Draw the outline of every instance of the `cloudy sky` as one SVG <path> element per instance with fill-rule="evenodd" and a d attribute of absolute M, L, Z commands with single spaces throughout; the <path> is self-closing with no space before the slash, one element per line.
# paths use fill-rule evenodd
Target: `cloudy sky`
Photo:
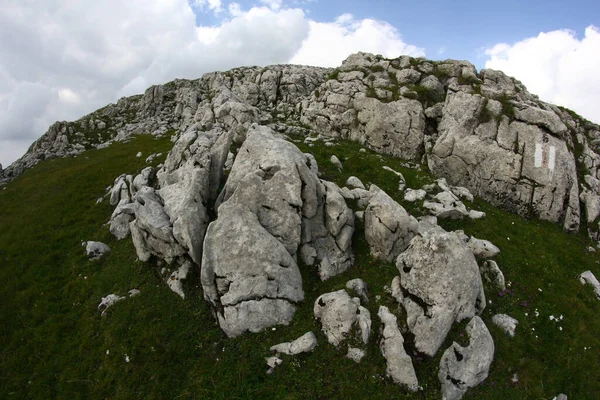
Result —
<path fill-rule="evenodd" d="M 600 122 L 600 10 L 597 0 L 541 0 L 489 2 L 436 0 L 407 2 L 396 0 L 237 0 L 0 0 L 0 163 L 5 167 L 20 156 L 55 120 L 74 120 L 121 97 L 143 92 L 148 86 L 178 78 L 198 78 L 205 72 L 230 69 L 237 66 L 291 63 L 337 67 L 350 53 L 362 50 L 394 57 L 405 54 L 433 59 L 467 59 L 478 67 L 499 69 L 519 79 L 542 99 L 572 108 L 592 121 Z"/>

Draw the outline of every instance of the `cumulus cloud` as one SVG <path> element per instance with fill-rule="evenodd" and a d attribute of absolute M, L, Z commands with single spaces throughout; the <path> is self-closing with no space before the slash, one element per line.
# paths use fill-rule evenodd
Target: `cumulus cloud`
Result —
<path fill-rule="evenodd" d="M 396 57 L 405 54 L 417 57 L 425 55 L 424 49 L 409 45 L 404 42 L 396 28 L 386 22 L 371 19 L 357 20 L 350 14 L 346 13 L 338 17 L 335 21 L 326 23 L 310 21 L 310 32 L 299 52 L 292 58 L 291 63 L 325 66 L 331 67 L 340 65 L 343 60 L 350 54 L 360 51 L 366 51 L 389 57 Z"/>
<path fill-rule="evenodd" d="M 281 0 L 261 0 L 247 10 L 236 2 L 217 0 L 112 0 L 85 3 L 78 0 L 21 0 L 4 4 L 0 9 L 0 45 L 0 161 L 5 167 L 23 154 L 33 141 L 46 131 L 48 126 L 56 120 L 74 120 L 123 96 L 141 93 L 150 85 L 166 82 L 176 78 L 197 78 L 209 71 L 224 70 L 243 65 L 264 65 L 290 62 L 326 66 L 337 65 L 351 53 L 360 50 L 392 56 L 404 54 L 422 55 L 423 51 L 403 42 L 398 31 L 386 22 L 370 20 L 357 20 L 348 13 L 331 22 L 317 22 L 310 20 L 301 8 L 288 6 Z M 202 26 L 202 14 L 218 22 Z"/>
<path fill-rule="evenodd" d="M 600 30 L 594 26 L 587 26 L 583 38 L 578 38 L 575 32 L 568 30 L 559 30 L 541 33 L 536 37 L 528 38 L 513 44 L 500 43 L 484 51 L 489 58 L 485 64 L 486 68 L 501 70 L 523 82 L 530 92 L 539 95 L 542 100 L 564 106 L 572 109 L 589 120 L 600 123 L 600 76 L 596 67 L 600 64 Z"/>

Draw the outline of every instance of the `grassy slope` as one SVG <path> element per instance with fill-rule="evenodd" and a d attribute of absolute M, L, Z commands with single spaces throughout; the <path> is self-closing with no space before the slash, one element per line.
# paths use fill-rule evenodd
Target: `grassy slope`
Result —
<path fill-rule="evenodd" d="M 77 158 L 43 162 L 0 191 L 0 329 L 0 398 L 294 398 L 440 398 L 436 370 L 442 351 L 435 359 L 416 362 L 423 393 L 409 396 L 385 377 L 385 363 L 373 339 L 368 348 L 368 355 L 359 366 L 342 356 L 347 350 L 330 347 L 312 319 L 312 304 L 321 293 L 342 288 L 347 280 L 358 276 L 369 282 L 374 338 L 379 328 L 376 295 L 382 296 L 381 304 L 395 307 L 382 290 L 397 273 L 395 266 L 371 260 L 359 225 L 354 241 L 357 260 L 353 270 L 321 283 L 312 269 L 302 267 L 306 297 L 290 326 L 228 340 L 216 325 L 197 285 L 197 276 L 189 280 L 185 302 L 172 293 L 161 280 L 154 266 L 137 262 L 131 240 L 115 241 L 104 225 L 113 210 L 107 203 L 93 205 L 116 176 L 124 172 L 134 173 L 144 167 L 145 155 L 170 148 L 168 137 L 157 141 L 145 135 L 128 144 L 116 144 L 107 149 L 90 151 Z M 461 228 L 470 234 L 493 241 L 503 251 L 496 260 L 512 284 L 510 292 L 501 296 L 489 289 L 485 292 L 491 301 L 483 316 L 496 342 L 496 356 L 489 379 L 467 395 L 472 398 L 551 398 L 561 391 L 573 398 L 595 398 L 600 391 L 600 322 L 597 317 L 600 307 L 590 288 L 579 285 L 576 275 L 589 268 L 599 276 L 598 255 L 585 253 L 586 240 L 580 235 L 564 235 L 557 226 L 541 222 L 526 221 L 478 201 L 474 207 L 489 213 L 482 221 L 447 224 L 447 228 Z M 398 160 L 358 151 L 359 146 L 348 142 L 332 148 L 317 146 L 310 148 L 299 142 L 301 148 L 314 154 L 325 177 L 342 185 L 349 174 L 377 184 L 399 200 L 396 176 L 380 167 L 385 164 L 404 173 L 410 188 L 432 181 L 428 175 L 401 168 Z M 319 345 L 312 354 L 288 357 L 273 375 L 265 375 L 265 359 L 272 344 L 293 339 L 311 329 L 318 335 Z M 491 314 L 506 311 L 521 321 L 515 339 L 509 339 L 491 324 Z M 114 251 L 102 262 L 89 262 L 79 244 L 84 240 L 100 240 L 110 245 Z M 139 296 L 119 302 L 102 319 L 96 309 L 101 297 L 111 293 L 124 294 L 133 287 L 142 290 Z M 344 161 L 344 173 L 338 173 L 327 161 L 333 153 Z M 459 338 L 464 323 L 454 329 L 444 347 Z M 548 315 L 564 315 L 561 332 Z M 419 214 L 420 208 L 406 205 L 412 213 Z M 516 371 L 520 383 L 510 381 Z M 134 156 L 139 150 L 145 154 L 141 159 Z"/>

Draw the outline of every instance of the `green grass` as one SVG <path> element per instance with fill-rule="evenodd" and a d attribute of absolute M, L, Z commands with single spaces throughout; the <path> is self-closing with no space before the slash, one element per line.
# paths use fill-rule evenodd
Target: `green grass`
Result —
<path fill-rule="evenodd" d="M 376 313 L 380 303 L 397 309 L 383 289 L 397 273 L 395 266 L 371 259 L 364 237 L 362 224 L 358 224 L 353 244 L 356 254 L 356 266 L 342 275 L 321 283 L 313 269 L 301 266 L 305 296 L 291 325 L 228 340 L 216 325 L 207 304 L 202 299 L 197 270 L 187 283 L 185 302 L 171 292 L 163 282 L 155 265 L 138 262 L 130 239 L 116 241 L 104 225 L 113 210 L 107 203 L 93 204 L 121 172 L 135 173 L 144 167 L 147 154 L 168 151 L 171 145 L 168 136 L 155 141 L 151 136 L 141 136 L 127 144 L 117 143 L 106 149 L 91 150 L 78 157 L 42 162 L 0 190 L 0 299 L 0 398 L 65 398 L 332 399 L 440 398 L 437 368 L 442 351 L 433 359 L 414 361 L 423 392 L 410 396 L 385 377 L 385 362 L 376 344 L 379 322 Z M 488 213 L 484 220 L 445 223 L 447 229 L 461 228 L 470 234 L 493 241 L 503 251 L 496 259 L 511 284 L 510 292 L 500 294 L 488 288 L 486 295 L 492 302 L 482 315 L 496 341 L 496 356 L 488 379 L 480 387 L 470 390 L 466 398 L 495 399 L 550 398 L 562 391 L 572 398 L 593 399 L 600 391 L 599 353 L 600 305 L 589 287 L 580 286 L 576 276 L 587 268 L 599 275 L 597 255 L 584 252 L 588 243 L 581 235 L 566 235 L 555 225 L 522 219 L 476 200 L 472 206 Z M 370 285 L 369 309 L 373 319 L 372 339 L 361 365 L 344 358 L 347 349 L 330 346 L 312 318 L 314 299 L 326 292 L 343 288 L 347 280 L 360 277 Z M 400 201 L 397 176 L 381 168 L 384 164 L 403 173 L 409 187 L 417 188 L 433 180 L 427 174 L 402 167 L 400 160 L 367 152 L 361 154 L 357 143 L 342 142 L 334 147 L 298 145 L 304 151 L 314 153 L 324 178 L 342 185 L 350 174 L 358 177 L 365 183 L 375 183 Z M 309 330 L 316 333 L 320 344 L 313 353 L 284 358 L 284 364 L 267 376 L 265 359 L 271 345 L 298 337 Z M 506 312 L 520 320 L 516 338 L 510 340 L 490 323 L 494 312 Z M 102 240 L 113 249 L 106 259 L 96 262 L 87 261 L 80 243 L 85 240 Z M 102 297 L 110 293 L 124 294 L 133 287 L 142 290 L 139 296 L 118 303 L 102 318 L 96 308 Z M 465 323 L 455 326 L 443 347 L 460 338 Z M 341 174 L 328 161 L 335 153 L 345 166 Z M 562 331 L 547 318 L 563 314 Z M 417 205 L 404 205 L 414 216 L 424 211 Z M 520 381 L 515 385 L 510 380 L 516 371 Z M 141 150 L 144 157 L 134 157 Z M 540 317 L 533 316 L 537 307 Z"/>

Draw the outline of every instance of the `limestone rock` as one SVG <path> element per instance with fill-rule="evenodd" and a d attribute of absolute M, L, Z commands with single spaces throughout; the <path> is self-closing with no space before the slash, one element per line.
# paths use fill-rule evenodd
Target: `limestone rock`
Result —
<path fill-rule="evenodd" d="M 269 374 L 271 374 L 277 366 L 281 365 L 283 362 L 283 360 L 275 356 L 270 357 L 266 358 L 267 366 L 268 364 L 269 368 L 266 373 Z"/>
<path fill-rule="evenodd" d="M 360 305 L 360 300 L 357 298 L 351 298 L 345 290 L 339 290 L 339 291 L 323 294 L 315 301 L 314 308 L 314 312 L 315 318 L 321 323 L 323 331 L 332 345 L 337 346 L 344 340 L 347 339 L 353 328 L 358 327 L 363 343 L 367 344 L 369 339 L 370 334 L 371 320 L 369 311 Z"/>
<path fill-rule="evenodd" d="M 368 302 L 368 286 L 365 281 L 359 278 L 358 278 L 350 280 L 346 284 L 346 288 L 352 290 L 357 294 L 358 294 L 361 300 L 366 303 Z"/>
<path fill-rule="evenodd" d="M 364 350 L 359 348 L 349 347 L 348 350 L 346 357 L 356 362 L 356 363 L 360 363 L 362 359 L 366 354 Z"/>
<path fill-rule="evenodd" d="M 400 273 L 401 290 L 403 297 L 403 304 L 407 312 L 408 329 L 414 334 L 416 350 L 430 356 L 434 355 L 443 342 L 453 323 L 471 317 L 485 309 L 485 297 L 478 266 L 472 252 L 464 243 L 457 234 L 437 231 L 428 231 L 414 238 L 405 252 L 398 257 L 396 265 Z"/>
<path fill-rule="evenodd" d="M 372 255 L 388 262 L 394 261 L 399 254 L 404 251 L 413 237 L 417 234 L 418 228 L 418 221 L 407 213 L 405 209 L 390 197 L 383 190 L 378 190 L 370 200 L 364 216 L 365 220 L 365 237 L 370 246 Z"/>
<path fill-rule="evenodd" d="M 177 294 L 183 299 L 185 299 L 185 294 L 183 288 L 182 280 L 185 280 L 193 264 L 189 261 L 186 261 L 183 265 L 179 267 L 179 269 L 175 271 L 171 274 L 167 280 L 167 283 L 170 289 Z"/>
<path fill-rule="evenodd" d="M 492 317 L 492 322 L 503 330 L 507 334 L 512 337 L 516 336 L 515 335 L 516 328 L 519 322 L 515 319 L 505 314 L 497 314 Z"/>
<path fill-rule="evenodd" d="M 358 178 L 354 176 L 350 176 L 347 180 L 346 182 L 346 186 L 351 189 L 357 188 L 365 190 L 365 186 L 364 185 L 359 178 Z"/>
<path fill-rule="evenodd" d="M 101 258 L 107 254 L 111 251 L 110 247 L 103 243 L 94 241 L 89 241 L 82 243 L 85 245 L 86 251 L 87 256 L 92 260 L 96 260 Z"/>
<path fill-rule="evenodd" d="M 270 352 L 271 351 L 288 355 L 294 355 L 299 354 L 305 352 L 311 352 L 317 345 L 317 338 L 313 332 L 308 332 L 295 340 L 291 342 L 286 342 L 275 345 L 270 348 Z"/>
<path fill-rule="evenodd" d="M 583 284 L 588 284 L 592 286 L 594 290 L 596 296 L 600 301 L 600 283 L 593 273 L 590 271 L 586 271 L 581 274 L 580 273 L 579 279 L 582 285 Z"/>
<path fill-rule="evenodd" d="M 391 313 L 388 308 L 384 306 L 380 306 L 378 314 L 383 326 L 382 338 L 380 342 L 380 347 L 383 355 L 387 362 L 386 374 L 396 383 L 405 386 L 409 391 L 416 392 L 418 388 L 418 382 L 411 358 L 409 357 L 404 348 L 404 339 L 398 327 L 396 316 Z"/>
<path fill-rule="evenodd" d="M 439 374 L 438 374 L 442 387 L 443 398 L 447 400 L 459 400 L 466 393 L 467 389 L 478 385 L 487 378 L 490 365 L 493 360 L 494 352 L 494 342 L 487 328 L 481 319 L 476 316 L 469 323 L 466 328 L 466 332 L 469 338 L 469 346 L 463 347 L 455 342 L 445 351 L 440 362 Z"/>
<path fill-rule="evenodd" d="M 493 284 L 498 290 L 506 290 L 505 278 L 502 272 L 495 261 L 491 260 L 484 261 L 480 270 L 482 278 L 488 282 Z"/>
<path fill-rule="evenodd" d="M 423 200 L 427 194 L 425 190 L 420 189 L 416 190 L 410 189 L 406 189 L 405 193 L 404 194 L 404 200 L 409 202 L 413 202 Z"/>
<path fill-rule="evenodd" d="M 332 164 L 340 171 L 343 169 L 342 164 L 338 157 L 337 157 L 334 155 L 332 155 L 330 159 L 331 164 Z"/>
<path fill-rule="evenodd" d="M 492 258 L 496 256 L 500 253 L 500 249 L 489 241 L 475 238 L 476 237 L 471 236 L 468 241 L 468 246 L 476 257 L 482 259 Z"/>

